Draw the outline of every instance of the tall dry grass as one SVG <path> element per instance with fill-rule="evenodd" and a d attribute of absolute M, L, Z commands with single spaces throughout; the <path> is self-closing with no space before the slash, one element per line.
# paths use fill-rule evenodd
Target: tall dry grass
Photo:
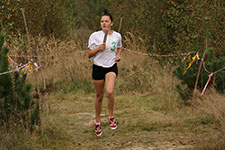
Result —
<path fill-rule="evenodd" d="M 47 43 L 43 43 L 42 39 L 40 38 L 38 40 L 39 46 L 38 44 L 41 58 L 40 56 L 43 66 L 43 70 L 46 78 L 50 83 L 49 84 L 61 83 L 65 83 L 70 85 L 71 87 L 71 84 L 78 84 L 79 82 L 86 81 L 90 78 L 90 71 L 91 63 L 87 56 L 87 49 L 83 49 L 72 40 L 62 41 L 51 39 Z"/>
<path fill-rule="evenodd" d="M 146 51 L 149 46 L 146 45 L 146 39 L 143 38 L 139 36 L 137 36 L 130 32 L 126 32 L 126 33 L 123 38 L 123 45 L 125 45 L 125 47 L 133 50 L 138 50 L 144 52 Z"/>
<path fill-rule="evenodd" d="M 220 150 L 224 149 L 225 145 L 225 96 L 223 95 L 218 94 L 215 89 L 211 88 L 212 89 L 209 88 L 205 94 L 206 95 L 196 98 L 196 102 L 194 110 L 195 112 L 199 117 L 204 119 L 203 123 L 211 127 L 216 130 L 210 134 L 208 138 L 203 141 L 195 148 L 200 150 L 202 149 L 209 150 L 216 150 L 216 149 Z"/>
<path fill-rule="evenodd" d="M 84 48 L 84 46 L 76 41 L 71 39 L 67 40 L 60 40 L 53 37 L 49 38 L 40 37 L 31 37 L 31 48 L 33 56 L 33 61 L 38 63 L 40 65 L 43 72 L 46 83 L 48 88 L 57 88 L 53 85 L 59 85 L 61 89 L 68 88 L 75 86 L 75 87 L 79 85 L 90 81 L 91 61 L 87 55 L 87 48 Z M 10 50 L 10 55 L 21 55 L 26 57 L 17 57 L 11 56 L 17 63 L 26 63 L 31 59 L 28 57 L 30 53 L 25 49 L 26 45 L 26 38 L 21 37 L 13 41 L 9 44 Z M 41 85 L 43 77 L 40 70 L 37 73 Z M 35 81 L 34 76 L 30 75 L 28 80 L 32 83 Z M 40 62 L 36 56 L 40 56 Z M 22 42 L 24 46 L 20 46 Z"/>
<path fill-rule="evenodd" d="M 55 91 L 60 90 L 65 91 L 78 89 L 82 89 L 88 92 L 94 92 L 91 76 L 92 60 L 87 57 L 87 44 L 83 44 L 86 37 L 86 43 L 89 37 L 85 34 L 83 38 L 79 33 L 73 33 L 73 38 L 69 38 L 65 40 L 60 40 L 53 37 L 49 38 L 40 37 L 40 36 L 31 38 L 31 44 L 32 54 L 36 56 L 40 55 L 40 63 L 44 76 L 48 90 L 49 91 Z M 135 93 L 141 93 L 147 95 L 157 95 L 159 100 L 163 100 L 161 107 L 163 109 L 174 109 L 179 107 L 181 101 L 176 91 L 176 85 L 180 83 L 178 79 L 174 77 L 172 71 L 175 65 L 163 62 L 163 67 L 161 60 L 156 58 L 138 54 L 130 53 L 125 50 L 122 54 L 122 60 L 118 63 L 119 69 L 119 76 L 116 85 L 116 94 Z M 123 43 L 127 46 L 126 48 L 142 52 L 147 52 L 146 46 L 144 43 L 145 39 L 137 38 L 133 34 L 128 32 L 125 36 Z M 26 47 L 26 38 L 17 38 L 9 44 L 10 48 L 10 54 L 29 55 L 29 53 Z M 20 63 L 25 63 L 29 60 L 26 56 L 25 58 L 13 58 Z M 39 84 L 42 86 L 43 77 L 41 71 L 38 71 Z M 34 76 L 32 75 L 28 77 L 31 83 L 35 82 Z M 39 62 L 35 56 L 33 61 Z M 74 38 L 79 39 L 79 40 L 72 39 Z"/>
<path fill-rule="evenodd" d="M 41 62 L 40 62 L 46 82 L 48 87 L 55 85 L 59 88 L 73 88 L 73 85 L 81 87 L 87 86 L 86 89 L 89 89 L 89 92 L 94 90 L 90 86 L 92 85 L 91 76 L 92 60 L 88 59 L 87 52 L 87 46 L 88 36 L 85 34 L 82 39 L 81 33 L 71 33 L 73 38 L 62 40 L 56 39 L 52 37 L 48 39 L 43 37 L 31 37 L 31 51 L 34 56 L 38 56 L 37 52 L 39 53 Z M 142 92 L 147 91 L 152 88 L 152 82 L 154 82 L 155 78 L 150 71 L 158 70 L 155 67 L 156 60 L 143 56 L 128 54 L 127 52 L 123 52 L 122 56 L 122 60 L 119 64 L 120 69 L 119 72 L 118 84 L 119 88 L 118 92 L 123 93 L 129 91 L 133 91 Z M 10 50 L 10 54 L 15 55 L 15 54 L 22 55 L 29 55 L 30 53 L 26 46 L 26 38 L 21 37 L 12 40 L 9 44 Z M 124 44 L 130 49 L 141 51 L 146 51 L 146 47 L 144 45 L 144 39 L 138 38 L 136 39 L 132 33 L 126 33 L 124 40 Z M 25 63 L 29 61 L 29 57 L 19 58 L 15 57 L 14 60 L 19 63 Z M 38 75 L 40 80 L 42 80 L 41 74 L 39 70 Z M 34 81 L 33 75 L 29 77 L 31 82 Z M 36 57 L 33 57 L 34 61 L 39 62 Z M 86 38 L 86 42 L 84 45 L 84 38 Z"/>

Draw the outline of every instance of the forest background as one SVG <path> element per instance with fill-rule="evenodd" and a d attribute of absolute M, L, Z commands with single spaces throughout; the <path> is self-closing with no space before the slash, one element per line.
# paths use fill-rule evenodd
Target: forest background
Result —
<path fill-rule="evenodd" d="M 58 38 L 74 38 L 74 34 L 82 34 L 77 40 L 84 44 L 84 48 L 86 48 L 87 38 L 90 34 L 92 32 L 100 28 L 98 23 L 101 15 L 104 8 L 108 8 L 114 17 L 115 19 L 114 30 L 119 30 L 124 37 L 130 32 L 137 37 L 141 37 L 146 45 L 146 50 L 157 50 L 157 53 L 163 52 L 163 53 L 186 52 L 193 49 L 192 37 L 199 36 L 200 41 L 204 40 L 204 29 L 203 20 L 205 16 L 210 17 L 210 28 L 212 35 L 211 46 L 216 48 L 216 56 L 225 56 L 223 41 L 224 41 L 224 2 L 220 0 L 210 1 L 206 1 L 202 0 L 198 1 L 195 0 L 173 1 L 164 0 L 159 2 L 152 0 L 144 1 L 128 0 L 124 1 L 116 0 L 106 0 L 108 1 L 96 0 L 91 1 L 85 0 L 81 1 L 71 0 L 47 0 L 43 1 L 39 0 L 35 1 L 7 0 L 1 0 L 0 5 L 1 19 L 0 17 L 1 28 L 5 31 L 10 33 L 10 35 L 18 36 L 25 33 L 23 17 L 21 14 L 21 8 L 25 8 L 25 13 L 30 31 L 30 34 L 34 36 L 39 35 L 49 37 L 53 35 Z M 203 49 L 205 44 L 201 44 L 198 49 Z M 122 26 L 119 27 L 122 18 Z"/>

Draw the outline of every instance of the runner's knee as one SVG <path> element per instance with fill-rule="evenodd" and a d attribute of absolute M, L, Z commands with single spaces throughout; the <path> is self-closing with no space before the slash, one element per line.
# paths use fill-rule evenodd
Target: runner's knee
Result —
<path fill-rule="evenodd" d="M 107 97 L 112 97 L 113 95 L 113 90 L 109 90 L 111 91 L 107 91 Z"/>
<path fill-rule="evenodd" d="M 97 100 L 98 102 L 102 102 L 103 98 L 103 94 L 97 94 Z"/>

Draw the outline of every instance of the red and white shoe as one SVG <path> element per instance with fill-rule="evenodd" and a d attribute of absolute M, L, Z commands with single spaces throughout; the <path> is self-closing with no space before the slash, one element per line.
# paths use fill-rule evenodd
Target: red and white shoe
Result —
<path fill-rule="evenodd" d="M 95 132 L 96 136 L 101 136 L 102 134 L 101 124 L 95 124 L 97 123 L 94 124 L 95 128 Z"/>
<path fill-rule="evenodd" d="M 110 128 L 114 130 L 115 129 L 117 128 L 117 124 L 114 117 L 109 117 L 108 120 L 109 118 Z"/>

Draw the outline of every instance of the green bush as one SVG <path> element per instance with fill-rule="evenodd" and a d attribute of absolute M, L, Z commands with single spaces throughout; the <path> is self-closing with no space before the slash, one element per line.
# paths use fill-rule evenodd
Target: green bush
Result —
<path fill-rule="evenodd" d="M 39 110 L 37 101 L 33 101 L 31 94 L 32 90 L 32 86 L 31 85 L 26 83 L 26 79 L 27 75 L 19 72 L 14 72 L 16 73 L 9 73 L 1 75 L 0 76 L 0 126 L 4 125 L 8 127 L 10 125 L 11 121 L 14 121 L 17 125 L 21 125 L 27 128 L 31 128 L 35 124 L 39 124 Z M 0 35 L 0 73 L 6 72 L 9 71 L 8 51 L 9 51 L 7 48 L 3 48 L 4 39 L 2 35 Z"/>
<path fill-rule="evenodd" d="M 174 74 L 181 80 L 181 84 L 183 85 L 177 85 L 177 89 L 180 94 L 181 98 L 186 101 L 189 99 L 192 94 L 192 92 L 194 88 L 197 75 L 199 66 L 201 60 L 196 61 L 198 62 L 193 63 L 189 70 L 188 70 L 186 74 L 183 74 L 185 70 L 189 63 L 189 61 L 184 62 L 186 63 L 182 63 L 175 69 Z M 212 49 L 210 49 L 206 56 L 206 60 L 204 61 L 206 69 L 202 68 L 200 76 L 198 82 L 198 89 L 201 90 L 203 89 L 209 77 L 209 73 L 208 72 L 212 73 L 224 67 L 225 61 L 225 57 L 220 57 L 218 58 L 214 56 L 214 50 Z M 213 83 L 214 82 L 215 84 L 213 85 L 216 90 L 221 93 L 224 93 L 225 85 L 225 70 L 223 70 L 219 72 L 215 74 L 214 74 L 210 81 L 208 85 L 209 88 Z M 182 86 L 187 85 L 186 89 Z M 202 53 L 200 53 L 200 56 L 202 56 Z"/>
<path fill-rule="evenodd" d="M 214 48 L 209 48 L 209 46 L 211 34 L 209 30 L 210 19 L 206 16 L 204 20 L 205 36 L 205 49 L 204 47 L 205 56 L 204 61 L 201 67 L 199 79 L 197 84 L 197 88 L 201 90 L 203 89 L 208 79 L 210 74 L 213 73 L 212 81 L 210 82 L 209 82 L 208 86 L 211 86 L 213 84 L 214 87 L 218 92 L 223 93 L 225 88 L 225 77 L 224 79 L 225 74 L 225 70 L 223 69 L 225 62 L 225 57 L 221 56 L 220 57 L 216 57 L 214 52 Z M 181 63 L 174 72 L 175 75 L 182 81 L 181 84 L 183 85 L 187 85 L 187 88 L 181 88 L 181 85 L 177 85 L 177 89 L 180 94 L 181 98 L 186 101 L 190 98 L 190 96 L 192 93 L 192 91 L 195 87 L 196 78 L 198 73 L 199 67 L 199 65 L 202 60 L 204 53 L 201 51 L 199 51 L 199 55 L 201 59 L 198 60 L 194 63 L 191 66 L 187 71 L 186 74 L 184 72 L 195 54 L 192 54 L 189 61 L 188 58 L 184 64 Z M 198 42 L 197 38 L 195 38 L 194 43 L 194 50 L 198 50 Z M 197 51 L 196 52 L 197 55 Z"/>

